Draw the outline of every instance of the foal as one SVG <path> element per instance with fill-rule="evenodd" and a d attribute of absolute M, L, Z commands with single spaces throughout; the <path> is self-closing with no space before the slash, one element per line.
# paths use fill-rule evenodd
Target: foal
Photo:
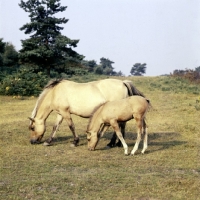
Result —
<path fill-rule="evenodd" d="M 141 135 L 144 134 L 144 138 L 143 149 L 141 153 L 144 153 L 147 148 L 147 126 L 145 120 L 145 116 L 147 111 L 150 106 L 150 101 L 140 96 L 132 96 L 127 98 L 106 103 L 94 110 L 93 114 L 90 119 L 87 130 L 88 148 L 90 150 L 94 150 L 100 138 L 109 127 L 112 126 L 118 137 L 122 143 L 125 151 L 125 155 L 128 155 L 128 147 L 123 137 L 119 127 L 118 122 L 125 122 L 134 118 L 136 121 L 138 131 L 137 132 L 137 139 L 134 147 L 132 151 L 131 150 L 131 155 L 134 155 L 138 148 L 141 139 Z"/>

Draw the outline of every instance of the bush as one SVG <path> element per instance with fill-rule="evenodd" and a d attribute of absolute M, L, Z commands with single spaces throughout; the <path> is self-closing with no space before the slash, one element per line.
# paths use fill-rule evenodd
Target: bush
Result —
<path fill-rule="evenodd" d="M 18 71 L 10 75 L 8 75 L 1 80 L 0 85 L 0 94 L 3 95 L 8 95 L 27 96 L 38 96 L 42 90 L 49 80 L 49 78 L 42 72 L 35 73 L 33 69 L 27 67 L 21 66 Z"/>
<path fill-rule="evenodd" d="M 200 69 L 198 68 L 195 69 L 199 69 L 197 70 L 192 70 L 188 69 L 184 70 L 174 70 L 173 74 L 170 75 L 173 77 L 178 77 L 186 79 L 193 83 L 195 83 L 199 84 L 200 82 L 200 72 L 198 70 Z"/>

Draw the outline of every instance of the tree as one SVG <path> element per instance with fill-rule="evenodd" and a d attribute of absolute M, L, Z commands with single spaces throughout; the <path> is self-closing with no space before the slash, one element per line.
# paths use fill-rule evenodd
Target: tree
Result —
<path fill-rule="evenodd" d="M 18 60 L 18 52 L 16 51 L 14 46 L 10 43 L 6 43 L 5 46 L 5 48 L 3 56 L 3 62 L 4 66 L 11 67 L 15 66 L 16 64 L 17 66 Z"/>
<path fill-rule="evenodd" d="M 98 65 L 95 69 L 95 74 L 97 74 L 102 75 L 103 73 L 103 68 L 102 67 Z"/>
<path fill-rule="evenodd" d="M 196 72 L 200 72 L 200 66 L 198 67 L 196 67 L 195 70 Z"/>
<path fill-rule="evenodd" d="M 62 35 L 60 31 L 64 29 L 60 25 L 68 22 L 68 19 L 62 18 L 57 18 L 53 15 L 66 10 L 67 6 L 61 6 L 60 0 L 31 0 L 25 1 L 21 0 L 21 2 L 19 5 L 24 11 L 29 13 L 30 21 L 24 25 L 19 29 L 25 32 L 25 34 L 31 34 L 29 39 L 22 40 L 22 48 L 19 52 L 19 56 L 20 62 L 26 64 L 30 64 L 34 66 L 39 66 L 46 70 L 48 75 L 50 76 L 50 72 L 52 69 L 56 70 L 58 65 L 59 71 L 62 66 L 63 70 L 66 66 L 66 63 L 75 63 L 80 64 L 80 62 L 84 57 L 73 50 L 72 51 L 72 47 L 76 47 L 79 40 L 72 40 L 67 37 Z"/>
<path fill-rule="evenodd" d="M 113 72 L 114 68 L 112 66 L 112 64 L 115 62 L 108 60 L 110 59 L 107 59 L 103 57 L 100 59 L 100 66 L 102 69 L 103 74 L 109 75 L 113 75 L 114 71 Z"/>
<path fill-rule="evenodd" d="M 130 73 L 132 74 L 130 75 L 137 76 L 141 76 L 146 73 L 146 63 L 142 64 L 140 63 L 136 63 L 137 64 L 133 65 L 133 68 L 132 66 Z"/>
<path fill-rule="evenodd" d="M 125 76 L 121 70 L 120 71 L 115 73 L 114 75 L 119 76 Z"/>
<path fill-rule="evenodd" d="M 94 72 L 95 68 L 96 66 L 97 68 L 97 64 L 95 60 L 89 60 L 91 61 L 84 60 L 81 62 L 84 67 L 88 68 L 89 73 L 90 72 Z"/>
<path fill-rule="evenodd" d="M 0 66 L 4 65 L 3 64 L 3 54 L 5 50 L 5 44 L 7 43 L 3 42 L 3 38 L 0 38 Z"/>

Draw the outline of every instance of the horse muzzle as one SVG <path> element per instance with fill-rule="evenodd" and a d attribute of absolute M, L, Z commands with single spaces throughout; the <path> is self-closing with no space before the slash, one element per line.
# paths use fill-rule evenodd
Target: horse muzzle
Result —
<path fill-rule="evenodd" d="M 36 139 L 31 139 L 30 142 L 32 144 L 40 144 L 41 143 L 40 140 Z"/>

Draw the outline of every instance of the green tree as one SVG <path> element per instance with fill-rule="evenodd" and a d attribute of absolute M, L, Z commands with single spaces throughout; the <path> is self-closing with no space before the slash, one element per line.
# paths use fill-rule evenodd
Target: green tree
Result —
<path fill-rule="evenodd" d="M 120 72 L 117 72 L 113 75 L 120 76 L 125 76 L 122 71 L 118 71 Z"/>
<path fill-rule="evenodd" d="M 136 63 L 136 65 L 135 63 L 131 69 L 130 73 L 132 74 L 130 75 L 137 76 L 141 76 L 146 73 L 146 63 L 142 64 L 140 63 Z"/>
<path fill-rule="evenodd" d="M 103 73 L 103 68 L 102 67 L 98 65 L 95 69 L 94 73 L 95 71 L 95 75 L 96 74 L 102 75 Z"/>
<path fill-rule="evenodd" d="M 109 75 L 113 75 L 115 72 L 114 71 L 114 67 L 113 69 L 112 64 L 114 64 L 114 62 L 110 60 L 103 57 L 100 59 L 100 67 L 102 68 L 103 74 Z"/>
<path fill-rule="evenodd" d="M 82 65 L 86 67 L 86 69 L 87 67 L 89 72 L 94 72 L 94 71 L 97 66 L 97 64 L 95 60 L 89 60 L 91 61 L 83 60 L 82 63 Z"/>
<path fill-rule="evenodd" d="M 62 18 L 57 18 L 53 15 L 65 11 L 67 7 L 60 4 L 60 0 L 31 0 L 25 1 L 21 0 L 21 2 L 19 5 L 24 11 L 29 13 L 30 22 L 24 25 L 19 29 L 25 32 L 25 34 L 31 34 L 29 39 L 22 40 L 22 48 L 19 52 L 19 58 L 21 63 L 26 64 L 30 64 L 33 66 L 39 66 L 46 70 L 48 75 L 50 76 L 50 72 L 52 69 L 56 70 L 58 65 L 59 71 L 62 67 L 64 71 L 66 67 L 66 63 L 74 63 L 79 64 L 83 58 L 83 56 L 74 51 L 72 48 L 76 47 L 79 40 L 72 40 L 67 37 L 62 35 L 60 31 L 64 29 L 59 25 L 67 23 L 68 19 Z"/>
<path fill-rule="evenodd" d="M 3 64 L 3 54 L 5 50 L 5 44 L 7 43 L 3 42 L 3 38 L 0 38 L 0 66 L 4 65 Z"/>
<path fill-rule="evenodd" d="M 4 66 L 8 67 L 12 67 L 17 65 L 18 63 L 18 52 L 16 51 L 14 46 L 10 43 L 6 43 L 5 45 L 5 49 L 3 55 L 3 62 Z"/>
<path fill-rule="evenodd" d="M 200 66 L 198 67 L 196 67 L 195 70 L 196 72 L 200 72 Z"/>

